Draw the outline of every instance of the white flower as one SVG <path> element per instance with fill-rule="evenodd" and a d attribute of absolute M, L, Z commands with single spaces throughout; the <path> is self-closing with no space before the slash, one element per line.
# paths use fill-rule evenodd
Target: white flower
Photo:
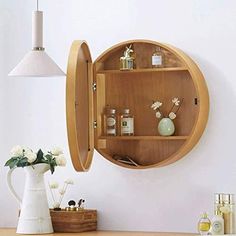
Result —
<path fill-rule="evenodd" d="M 158 101 L 154 102 L 151 106 L 151 107 L 154 111 L 155 110 L 158 108 L 160 108 L 162 105 L 162 103 Z"/>
<path fill-rule="evenodd" d="M 12 157 L 16 157 L 23 156 L 23 149 L 24 151 L 23 147 L 19 146 L 21 145 L 16 145 L 18 146 L 15 146 L 12 148 L 10 152 L 11 156 Z"/>
<path fill-rule="evenodd" d="M 169 118 L 173 120 L 174 119 L 176 118 L 176 114 L 174 112 L 170 112 L 169 114 Z"/>
<path fill-rule="evenodd" d="M 73 186 L 74 182 L 72 179 L 68 179 L 64 181 L 66 184 L 72 184 Z"/>
<path fill-rule="evenodd" d="M 52 155 L 57 156 L 61 155 L 62 153 L 63 155 L 63 152 L 61 148 L 57 147 L 53 148 L 51 151 Z"/>
<path fill-rule="evenodd" d="M 63 154 L 59 154 L 61 155 L 55 156 L 56 164 L 59 166 L 65 166 L 66 164 L 66 160 Z"/>
<path fill-rule="evenodd" d="M 156 113 L 156 118 L 161 118 L 161 114 L 158 110 Z"/>
<path fill-rule="evenodd" d="M 173 100 L 172 98 L 172 103 L 176 104 L 175 105 L 175 106 L 179 106 L 180 101 L 179 100 L 178 98 L 174 98 Z"/>
<path fill-rule="evenodd" d="M 28 149 L 26 149 L 24 153 L 24 155 L 27 159 L 29 163 L 32 163 L 36 160 L 37 156 L 32 150 Z"/>
<path fill-rule="evenodd" d="M 57 189 L 59 186 L 60 185 L 56 182 L 51 182 L 50 184 L 49 182 L 49 187 L 52 189 Z"/>
<path fill-rule="evenodd" d="M 59 208 L 60 207 L 60 203 L 58 202 L 54 202 L 53 204 L 53 208 Z"/>
<path fill-rule="evenodd" d="M 66 191 L 63 189 L 61 189 L 58 191 L 60 195 L 64 195 Z"/>

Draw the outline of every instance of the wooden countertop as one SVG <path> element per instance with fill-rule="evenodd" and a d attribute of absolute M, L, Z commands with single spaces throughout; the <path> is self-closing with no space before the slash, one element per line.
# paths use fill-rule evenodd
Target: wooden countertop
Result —
<path fill-rule="evenodd" d="M 197 234 L 185 233 L 168 233 L 150 232 L 135 232 L 111 231 L 90 231 L 92 232 L 74 233 L 62 233 L 46 234 L 43 235 L 47 236 L 45 235 L 62 236 L 74 236 L 78 235 L 83 236 L 130 236 L 134 235 L 141 236 L 182 236 L 180 235 L 187 236 L 192 236 Z M 16 229 L 5 228 L 1 228 L 3 229 L 0 229 L 0 236 L 18 236 L 21 234 L 16 234 Z"/>

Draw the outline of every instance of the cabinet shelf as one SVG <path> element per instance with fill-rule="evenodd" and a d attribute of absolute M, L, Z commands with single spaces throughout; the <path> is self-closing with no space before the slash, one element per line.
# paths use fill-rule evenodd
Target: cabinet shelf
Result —
<path fill-rule="evenodd" d="M 119 74 L 128 73 L 144 73 L 149 72 L 147 73 L 154 72 L 163 72 L 180 71 L 185 71 L 189 70 L 185 67 L 164 67 L 162 68 L 145 68 L 129 70 L 101 70 L 96 73 L 101 74 L 108 74 L 115 73 L 117 74 L 121 73 Z"/>
<path fill-rule="evenodd" d="M 105 139 L 103 140 L 187 140 L 188 136 L 100 136 L 99 140 L 100 139 L 101 140 Z"/>

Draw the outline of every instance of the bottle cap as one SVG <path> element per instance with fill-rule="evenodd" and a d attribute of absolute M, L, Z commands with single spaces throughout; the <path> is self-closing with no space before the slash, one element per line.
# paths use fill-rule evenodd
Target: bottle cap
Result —
<path fill-rule="evenodd" d="M 115 114 L 116 112 L 116 110 L 114 109 L 108 109 L 108 112 L 111 114 Z"/>
<path fill-rule="evenodd" d="M 234 194 L 224 194 L 224 203 L 229 204 L 234 204 Z"/>
<path fill-rule="evenodd" d="M 201 213 L 201 217 L 205 219 L 208 218 L 208 214 L 205 212 L 204 211 L 202 215 Z"/>
<path fill-rule="evenodd" d="M 218 204 L 222 204 L 223 202 L 223 194 L 221 193 L 215 193 L 215 203 Z"/>
<path fill-rule="evenodd" d="M 127 109 L 125 109 L 122 111 L 126 114 L 129 114 L 130 110 L 126 108 Z"/>

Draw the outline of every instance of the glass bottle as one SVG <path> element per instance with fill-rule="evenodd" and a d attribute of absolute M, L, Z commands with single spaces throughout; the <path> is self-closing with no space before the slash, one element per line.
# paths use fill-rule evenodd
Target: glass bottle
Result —
<path fill-rule="evenodd" d="M 235 215 L 234 208 L 234 195 L 232 194 L 224 194 L 224 205 L 222 209 L 223 209 L 224 227 L 225 234 L 234 234 L 235 232 L 235 226 L 234 219 Z"/>
<path fill-rule="evenodd" d="M 214 195 L 215 199 L 214 204 L 214 212 L 219 211 L 221 212 L 221 208 L 223 207 L 223 196 L 225 196 L 221 193 L 215 193 Z"/>
<path fill-rule="evenodd" d="M 223 235 L 224 233 L 224 224 L 223 213 L 222 215 L 221 211 L 217 210 L 216 209 L 215 214 L 211 220 L 211 230 L 210 230 L 212 235 Z"/>
<path fill-rule="evenodd" d="M 159 46 L 157 46 L 156 49 L 152 55 L 152 67 L 156 68 L 161 67 L 165 66 L 164 65 L 164 54 Z"/>
<path fill-rule="evenodd" d="M 209 218 L 208 217 L 207 213 L 203 213 L 201 216 L 201 217 L 198 223 L 198 232 L 202 235 L 207 235 L 209 231 L 211 226 L 211 222 Z"/>
<path fill-rule="evenodd" d="M 129 136 L 134 135 L 134 117 L 130 114 L 130 110 L 128 109 L 124 109 L 123 112 L 120 117 L 120 132 L 121 136 Z"/>
<path fill-rule="evenodd" d="M 105 135 L 110 136 L 116 136 L 117 134 L 116 129 L 117 131 L 116 127 L 117 123 L 116 114 L 116 110 L 114 109 L 107 109 L 106 114 L 104 118 L 104 125 L 105 123 L 104 127 L 105 129 L 104 131 Z"/>

